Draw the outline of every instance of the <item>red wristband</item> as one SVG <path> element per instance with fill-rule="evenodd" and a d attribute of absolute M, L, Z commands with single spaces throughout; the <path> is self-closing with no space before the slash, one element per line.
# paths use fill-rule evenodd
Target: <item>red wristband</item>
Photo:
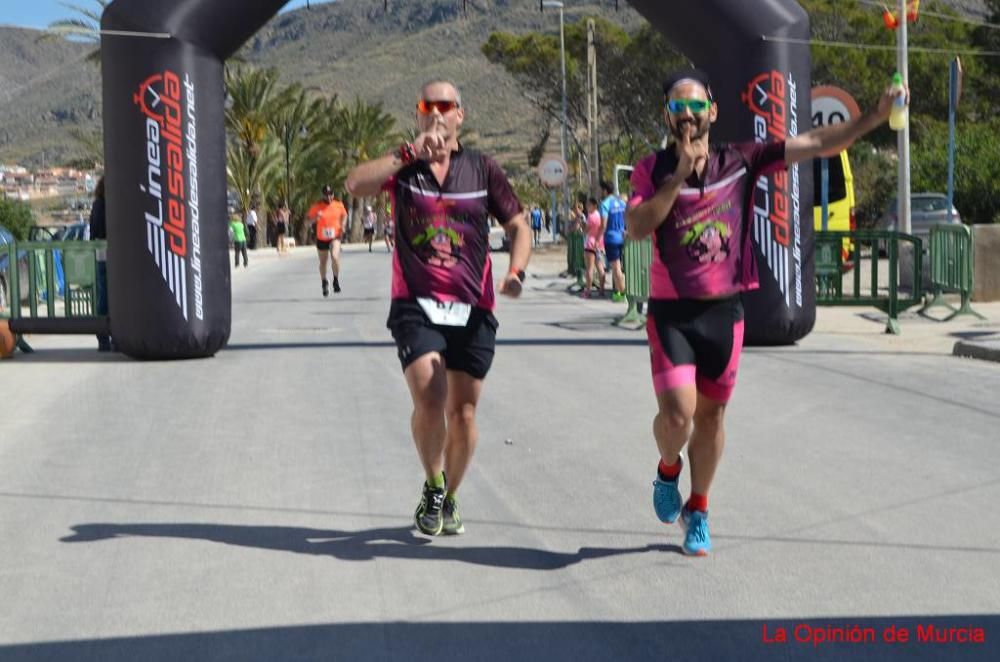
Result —
<path fill-rule="evenodd" d="M 403 165 L 408 165 L 417 160 L 416 150 L 412 143 L 407 142 L 400 145 L 397 155 L 400 159 Z"/>

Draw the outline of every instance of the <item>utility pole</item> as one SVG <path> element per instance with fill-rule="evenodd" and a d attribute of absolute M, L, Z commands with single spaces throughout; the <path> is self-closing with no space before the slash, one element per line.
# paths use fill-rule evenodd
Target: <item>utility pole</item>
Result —
<path fill-rule="evenodd" d="M 595 33 L 596 28 L 594 19 L 588 19 L 587 26 L 588 99 L 588 125 L 591 144 L 591 175 L 590 190 L 592 196 L 599 197 L 600 175 L 600 161 L 598 127 L 598 99 Z"/>
<path fill-rule="evenodd" d="M 910 133 L 909 112 L 907 118 L 906 124 L 902 130 L 898 132 L 898 181 L 897 204 L 897 227 L 900 232 L 908 235 L 911 231 L 910 204 Z M 905 85 L 909 86 L 908 71 L 908 35 L 907 0 L 898 0 L 898 6 L 899 26 L 897 31 L 898 61 L 898 69 L 903 79 Z"/>
<path fill-rule="evenodd" d="M 560 21 L 560 45 L 562 80 L 562 103 L 560 139 L 561 157 L 568 167 L 567 154 L 567 93 L 566 70 L 565 34 L 564 11 L 564 3 L 559 0 L 544 0 L 541 4 L 543 8 L 546 7 L 559 9 Z M 562 183 L 563 199 L 561 214 L 563 223 L 568 221 L 569 208 L 571 208 L 568 177 Z M 558 222 L 553 222 L 554 237 L 558 235 Z"/>

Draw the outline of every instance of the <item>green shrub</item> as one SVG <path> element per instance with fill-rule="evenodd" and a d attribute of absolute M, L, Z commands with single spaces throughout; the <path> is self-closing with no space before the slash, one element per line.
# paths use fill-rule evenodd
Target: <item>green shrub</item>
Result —
<path fill-rule="evenodd" d="M 0 198 L 0 224 L 9 230 L 17 240 L 22 241 L 27 240 L 29 232 L 35 223 L 32 211 L 29 205 L 21 201 L 4 198 Z"/>

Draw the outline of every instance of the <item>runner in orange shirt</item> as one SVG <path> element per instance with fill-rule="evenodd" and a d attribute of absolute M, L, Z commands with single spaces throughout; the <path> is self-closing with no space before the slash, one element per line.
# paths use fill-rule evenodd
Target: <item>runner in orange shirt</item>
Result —
<path fill-rule="evenodd" d="M 328 257 L 332 255 L 333 288 L 335 293 L 342 291 L 339 281 L 341 246 L 344 222 L 348 214 L 343 204 L 334 198 L 332 187 L 327 185 L 322 188 L 323 200 L 313 205 L 307 213 L 306 218 L 315 223 L 318 254 L 323 296 L 327 297 L 329 293 L 329 282 L 326 276 Z"/>

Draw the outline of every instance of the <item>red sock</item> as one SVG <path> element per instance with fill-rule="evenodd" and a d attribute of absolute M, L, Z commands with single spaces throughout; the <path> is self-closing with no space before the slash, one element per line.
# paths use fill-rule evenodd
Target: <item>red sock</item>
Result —
<path fill-rule="evenodd" d="M 708 512 L 708 499 L 707 495 L 701 495 L 692 492 L 688 501 L 685 507 L 691 511 Z"/>
<path fill-rule="evenodd" d="M 676 480 L 682 469 L 683 463 L 679 456 L 677 460 L 673 465 L 668 465 L 661 459 L 658 466 L 658 472 L 662 480 Z"/>

